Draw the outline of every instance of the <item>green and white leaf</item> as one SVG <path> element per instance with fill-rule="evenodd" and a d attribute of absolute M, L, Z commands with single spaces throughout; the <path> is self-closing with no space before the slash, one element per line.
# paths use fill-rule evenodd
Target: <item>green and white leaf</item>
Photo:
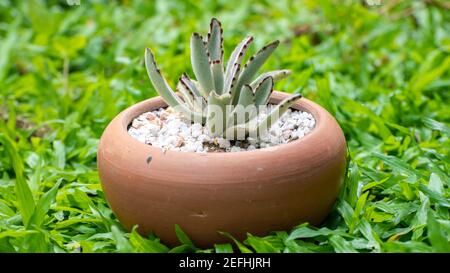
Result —
<path fill-rule="evenodd" d="M 299 94 L 295 94 L 280 102 L 267 116 L 267 117 L 260 122 L 258 124 L 257 128 L 253 127 L 250 129 L 250 133 L 254 132 L 255 129 L 257 134 L 257 135 L 261 135 L 263 133 L 273 125 L 289 108 L 291 106 L 300 98 L 303 97 Z"/>
<path fill-rule="evenodd" d="M 230 79 L 232 80 L 225 80 L 224 87 L 224 93 L 230 93 L 232 96 L 232 90 L 236 83 L 239 76 L 240 70 L 241 65 L 239 63 L 235 63 L 235 64 L 231 70 L 231 72 L 230 73 L 234 76 Z"/>
<path fill-rule="evenodd" d="M 220 94 L 224 93 L 224 77 L 223 66 L 221 61 L 216 61 L 211 64 L 211 69 L 213 74 L 214 82 L 215 89 L 214 90 L 218 93 L 216 94 Z"/>
<path fill-rule="evenodd" d="M 208 47 L 207 47 L 210 54 L 210 60 L 214 62 L 218 60 L 222 62 L 223 60 L 223 43 L 221 23 L 215 18 L 211 19 L 210 28 L 208 35 Z"/>
<path fill-rule="evenodd" d="M 255 104 L 256 106 L 263 105 L 267 104 L 270 96 L 273 90 L 274 82 L 273 77 L 269 76 L 263 80 L 255 89 Z"/>
<path fill-rule="evenodd" d="M 239 43 L 233 51 L 227 63 L 227 66 L 225 72 L 225 78 L 226 86 L 230 86 L 231 84 L 230 83 L 236 75 L 235 71 L 235 67 L 236 67 L 238 63 L 240 68 L 240 64 L 241 66 L 243 56 L 248 48 L 249 44 L 253 41 L 253 37 L 249 36 L 248 36 Z"/>
<path fill-rule="evenodd" d="M 158 70 L 154 56 L 148 47 L 145 52 L 145 63 L 148 75 L 154 87 L 158 93 L 164 100 L 170 106 L 180 110 L 185 114 L 187 118 L 192 119 L 198 119 L 202 118 L 201 113 L 195 112 L 189 109 L 183 101 L 175 94 L 161 74 L 159 68 Z"/>
<path fill-rule="evenodd" d="M 208 99 L 207 111 L 206 126 L 211 135 L 218 136 L 222 134 L 226 127 L 226 121 L 227 105 L 229 105 L 231 100 L 231 95 L 227 93 L 220 95 L 213 91 L 212 91 Z M 222 128 L 223 129 L 217 128 L 216 124 L 221 124 Z"/>
<path fill-rule="evenodd" d="M 239 99 L 238 105 L 236 105 L 231 116 L 228 119 L 228 127 L 247 122 L 247 121 L 256 117 L 257 111 L 255 104 L 255 97 L 254 93 L 252 89 L 249 85 L 244 85 L 244 86 Z"/>
<path fill-rule="evenodd" d="M 194 102 L 194 98 L 193 94 L 181 81 L 181 79 L 180 79 L 177 85 L 177 86 L 176 90 L 180 92 L 182 96 L 183 100 L 191 110 L 195 111 L 195 110 L 193 102 Z"/>
<path fill-rule="evenodd" d="M 195 81 L 191 80 L 187 74 L 185 73 L 183 73 L 180 79 L 180 80 L 185 86 L 187 88 L 197 97 L 202 96 L 206 98 L 207 98 L 206 94 L 203 91 Z"/>
<path fill-rule="evenodd" d="M 237 103 L 238 98 L 241 87 L 245 84 L 249 84 L 256 73 L 259 69 L 265 62 L 272 53 L 277 47 L 279 45 L 279 41 L 277 40 L 265 46 L 249 59 L 242 71 L 235 87 L 235 94 L 233 94 L 233 104 Z"/>
<path fill-rule="evenodd" d="M 254 90 L 265 78 L 269 77 L 272 77 L 274 82 L 276 82 L 283 79 L 287 77 L 291 74 L 291 71 L 289 70 L 276 70 L 274 71 L 266 72 L 257 77 L 250 85 Z"/>
<path fill-rule="evenodd" d="M 190 47 L 191 45 L 191 62 L 193 71 L 197 79 L 206 95 L 208 95 L 214 88 L 214 83 L 210 65 L 209 53 L 208 52 L 202 37 L 199 33 L 194 33 L 191 38 Z"/>

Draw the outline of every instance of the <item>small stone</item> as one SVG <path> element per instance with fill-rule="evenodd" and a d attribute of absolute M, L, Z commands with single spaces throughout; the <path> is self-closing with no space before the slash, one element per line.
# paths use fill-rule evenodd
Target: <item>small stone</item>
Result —
<path fill-rule="evenodd" d="M 302 138 L 304 136 L 304 132 L 300 130 L 297 130 L 293 132 L 292 135 L 296 138 Z"/>
<path fill-rule="evenodd" d="M 292 131 L 293 130 L 287 130 L 283 131 L 283 136 L 284 140 L 288 140 L 290 138 Z"/>
<path fill-rule="evenodd" d="M 191 135 L 195 138 L 196 138 L 202 134 L 202 125 L 198 123 L 194 123 L 191 127 L 191 133 L 192 131 Z"/>
<path fill-rule="evenodd" d="M 152 121 L 158 118 L 154 113 L 150 112 L 146 113 L 145 112 L 145 117 L 148 121 Z"/>
<path fill-rule="evenodd" d="M 184 150 L 182 149 L 184 148 L 185 151 L 190 152 L 196 152 L 197 150 L 197 145 L 194 143 L 187 143 L 185 146 L 180 149 Z"/>
<path fill-rule="evenodd" d="M 229 148 L 231 145 L 230 141 L 226 139 L 222 138 L 217 138 L 217 142 L 220 148 Z"/>
<path fill-rule="evenodd" d="M 247 137 L 247 141 L 251 144 L 253 144 L 253 145 L 257 143 L 259 141 L 256 139 L 251 137 Z"/>
<path fill-rule="evenodd" d="M 178 137 L 176 143 L 175 141 L 175 145 L 173 146 L 177 147 L 180 147 L 184 145 L 184 138 L 182 137 Z"/>
<path fill-rule="evenodd" d="M 159 127 L 161 127 L 162 123 L 160 119 L 159 118 L 155 118 L 154 120 L 148 122 L 155 125 Z"/>
<path fill-rule="evenodd" d="M 235 146 L 239 146 L 241 149 L 246 150 L 247 148 L 250 144 L 248 142 L 244 141 L 240 141 L 238 145 L 237 141 L 235 144 Z"/>
<path fill-rule="evenodd" d="M 178 135 L 182 126 L 182 123 L 180 121 L 174 120 L 169 121 L 171 122 L 167 122 L 167 129 L 168 129 L 167 133 L 170 135 Z"/>
<path fill-rule="evenodd" d="M 196 141 L 195 144 L 196 148 L 196 152 L 202 152 L 204 149 L 203 143 L 199 141 Z"/>
<path fill-rule="evenodd" d="M 135 128 L 131 127 L 128 131 L 129 135 L 133 137 L 134 138 L 139 140 L 140 136 L 141 137 L 139 133 Z"/>
<path fill-rule="evenodd" d="M 166 121 L 169 116 L 169 113 L 166 111 L 162 111 L 164 112 L 161 112 L 160 116 L 160 120 L 162 121 Z"/>
<path fill-rule="evenodd" d="M 210 137 L 209 136 L 205 134 L 202 134 L 197 137 L 198 141 L 202 142 L 203 143 L 208 142 L 210 141 Z"/>
<path fill-rule="evenodd" d="M 176 113 L 174 109 L 171 107 L 167 107 L 169 108 L 166 108 L 165 112 L 170 114 L 175 113 Z"/>
<path fill-rule="evenodd" d="M 260 137 L 260 141 L 263 142 L 269 142 L 270 140 L 270 135 L 266 133 L 264 135 L 263 133 Z"/>
<path fill-rule="evenodd" d="M 132 127 L 136 129 L 138 129 L 143 126 L 143 123 L 139 121 L 136 119 L 135 118 L 132 122 Z"/>
<path fill-rule="evenodd" d="M 271 136 L 275 136 L 276 137 L 281 135 L 282 133 L 281 127 L 280 129 L 279 127 L 274 125 L 270 130 L 270 132 Z"/>
<path fill-rule="evenodd" d="M 270 139 L 270 144 L 275 145 L 282 143 L 281 139 L 279 137 L 275 136 L 271 136 Z"/>
<path fill-rule="evenodd" d="M 160 130 L 160 126 L 150 123 L 144 125 L 143 129 L 147 130 L 150 135 L 157 135 Z"/>
<path fill-rule="evenodd" d="M 296 127 L 295 126 L 294 122 L 290 121 L 288 121 L 284 124 L 283 128 L 284 130 L 289 129 L 287 130 L 292 130 Z"/>
<path fill-rule="evenodd" d="M 233 146 L 232 148 L 231 146 L 230 152 L 240 152 L 241 150 L 241 148 L 237 146 Z"/>
<path fill-rule="evenodd" d="M 150 144 L 150 145 L 156 141 L 156 137 L 152 136 L 146 136 L 145 141 L 146 144 Z"/>

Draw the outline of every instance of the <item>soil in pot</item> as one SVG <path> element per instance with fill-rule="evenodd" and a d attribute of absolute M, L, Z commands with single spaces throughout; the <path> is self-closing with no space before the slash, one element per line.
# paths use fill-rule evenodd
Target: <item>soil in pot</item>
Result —
<path fill-rule="evenodd" d="M 303 137 L 312 131 L 315 125 L 315 119 L 310 113 L 293 109 L 289 109 L 270 129 L 267 133 L 259 138 L 254 138 L 248 137 L 244 140 L 240 141 L 230 141 L 221 137 L 210 137 L 206 128 L 199 123 L 193 123 L 187 119 L 181 114 L 168 107 L 144 113 L 133 119 L 131 124 L 128 129 L 128 133 L 134 138 L 143 143 L 147 144 L 167 150 L 204 153 L 209 152 L 234 152 L 249 151 L 261 148 L 270 147 L 290 142 Z M 273 105 L 269 105 L 257 116 L 260 121 L 270 112 Z"/>

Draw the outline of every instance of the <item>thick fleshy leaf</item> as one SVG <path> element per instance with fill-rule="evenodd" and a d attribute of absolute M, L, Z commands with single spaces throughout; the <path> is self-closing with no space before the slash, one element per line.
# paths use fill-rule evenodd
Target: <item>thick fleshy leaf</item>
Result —
<path fill-rule="evenodd" d="M 238 63 L 240 68 L 243 56 L 248 48 L 249 44 L 253 41 L 253 37 L 249 36 L 242 40 L 236 47 L 229 58 L 225 72 L 225 86 L 231 86 L 230 82 L 231 82 L 236 75 L 234 67 L 235 68 Z"/>
<path fill-rule="evenodd" d="M 210 29 L 208 35 L 208 47 L 207 47 L 210 54 L 210 60 L 215 61 L 221 61 L 222 63 L 223 57 L 223 36 L 222 38 L 223 31 L 221 27 L 221 23 L 216 18 L 212 18 L 211 22 L 210 23 Z"/>
<path fill-rule="evenodd" d="M 239 63 L 235 63 L 235 64 L 231 70 L 231 74 L 234 75 L 229 81 L 225 80 L 223 93 L 228 93 L 232 94 L 232 90 L 234 86 L 235 86 L 239 76 L 240 70 L 241 65 Z"/>
<path fill-rule="evenodd" d="M 185 84 L 181 77 L 180 79 L 177 88 L 183 96 L 184 99 L 190 100 L 186 103 L 188 103 L 190 108 L 194 111 L 199 113 L 203 113 L 206 109 L 206 103 L 205 99 L 201 96 L 197 96 L 192 90 L 190 86 L 190 85 Z"/>
<path fill-rule="evenodd" d="M 202 88 L 207 95 L 214 89 L 214 85 L 213 78 L 210 66 L 210 61 L 208 52 L 205 44 L 201 35 L 197 33 L 194 33 L 191 38 L 190 47 L 191 45 L 191 62 L 193 71 Z"/>
<path fill-rule="evenodd" d="M 254 93 L 252 89 L 249 85 L 245 85 L 242 89 L 238 103 L 235 108 L 233 112 L 232 118 L 233 118 L 233 125 L 239 124 L 247 121 L 255 117 L 256 117 L 257 111 L 256 107 L 255 106 L 255 97 Z"/>
<path fill-rule="evenodd" d="M 194 97 L 191 91 L 181 82 L 181 77 L 178 83 L 176 90 L 181 93 L 183 100 L 187 105 L 190 109 L 195 111 L 193 101 L 194 101 Z"/>
<path fill-rule="evenodd" d="M 271 92 L 272 94 L 274 83 L 273 77 L 269 76 L 263 80 L 255 89 L 255 104 L 256 106 L 268 104 L 266 103 L 268 102 Z"/>
<path fill-rule="evenodd" d="M 274 70 L 276 71 L 272 71 L 266 72 L 257 77 L 250 85 L 254 90 L 265 78 L 269 77 L 272 77 L 274 82 L 276 82 L 280 80 L 285 78 L 291 74 L 291 71 L 289 70 Z"/>
<path fill-rule="evenodd" d="M 235 87 L 235 91 L 233 95 L 233 104 L 236 104 L 238 100 L 240 90 L 244 84 L 248 84 L 251 83 L 253 77 L 259 69 L 265 62 L 272 53 L 277 47 L 279 45 L 279 41 L 277 40 L 265 46 L 249 59 L 242 71 Z"/>
<path fill-rule="evenodd" d="M 154 87 L 158 93 L 164 100 L 167 104 L 183 112 L 187 118 L 197 120 L 202 119 L 201 113 L 194 112 L 190 110 L 182 100 L 175 94 L 161 74 L 159 69 L 157 67 L 155 59 L 153 54 L 148 47 L 145 52 L 145 63 L 148 75 Z"/>
<path fill-rule="evenodd" d="M 295 94 L 280 102 L 280 104 L 275 107 L 267 116 L 267 117 L 260 122 L 258 124 L 257 128 L 253 127 L 254 128 L 250 128 L 249 133 L 251 134 L 255 134 L 260 135 L 266 132 L 289 108 L 291 105 L 295 103 L 298 99 L 302 97 L 300 94 Z"/>
<path fill-rule="evenodd" d="M 194 81 L 190 79 L 188 75 L 185 73 L 183 73 L 180 79 L 181 83 L 183 83 L 184 84 L 186 88 L 190 89 L 190 91 L 192 91 L 196 97 L 200 96 L 204 96 L 204 98 L 206 94 L 200 89 L 202 88 L 198 88 Z M 207 99 L 207 96 L 206 97 Z"/>
<path fill-rule="evenodd" d="M 148 75 L 152 83 L 156 90 L 163 99 L 171 106 L 183 105 L 183 103 L 177 95 L 173 92 L 168 84 L 161 74 L 160 70 L 157 67 L 155 59 L 153 54 L 148 47 L 145 52 L 145 63 Z"/>
<path fill-rule="evenodd" d="M 239 102 L 238 100 L 238 105 L 241 105 L 245 107 L 249 105 L 254 104 L 255 98 L 252 88 L 248 85 L 245 85 L 240 95 Z"/>
<path fill-rule="evenodd" d="M 207 113 L 206 126 L 212 136 L 218 136 L 222 134 L 226 127 L 227 114 L 227 105 L 229 105 L 231 100 L 231 95 L 227 93 L 220 95 L 213 91 L 212 91 L 208 99 Z"/>
<path fill-rule="evenodd" d="M 215 90 L 218 94 L 222 94 L 224 91 L 224 87 L 223 89 L 224 83 L 223 66 L 221 61 L 219 60 L 215 61 L 214 60 L 212 64 L 211 65 L 211 69 L 213 74 Z"/>
<path fill-rule="evenodd" d="M 245 140 L 249 133 L 251 127 L 252 128 L 256 128 L 256 117 L 248 122 L 239 124 L 232 126 L 228 127 L 225 132 L 224 135 L 225 138 L 231 140 Z"/>

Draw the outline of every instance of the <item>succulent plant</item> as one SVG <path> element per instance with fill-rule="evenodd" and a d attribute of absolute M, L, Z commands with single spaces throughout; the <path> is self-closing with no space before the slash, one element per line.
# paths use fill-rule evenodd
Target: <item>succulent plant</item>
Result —
<path fill-rule="evenodd" d="M 277 70 L 264 73 L 255 78 L 255 74 L 277 47 L 280 41 L 275 41 L 265 46 L 249 59 L 246 64 L 242 65 L 243 57 L 254 37 L 249 36 L 242 40 L 233 51 L 224 70 L 223 47 L 223 32 L 220 22 L 214 17 L 211 21 L 208 35 L 205 40 L 199 33 L 193 33 L 190 42 L 192 68 L 197 80 L 190 79 L 185 72 L 179 79 L 177 90 L 180 95 L 174 92 L 162 75 L 156 64 L 154 55 L 148 47 L 145 52 L 145 62 L 148 75 L 155 89 L 168 105 L 181 112 L 188 118 L 195 122 L 200 122 L 208 128 L 210 134 L 214 136 L 222 136 L 231 140 L 244 139 L 248 136 L 257 137 L 267 131 L 278 119 L 301 95 L 294 94 L 281 102 L 268 113 L 262 121 L 257 118 L 262 106 L 266 107 L 273 89 L 274 81 L 282 79 L 290 74 L 290 70 Z"/>

